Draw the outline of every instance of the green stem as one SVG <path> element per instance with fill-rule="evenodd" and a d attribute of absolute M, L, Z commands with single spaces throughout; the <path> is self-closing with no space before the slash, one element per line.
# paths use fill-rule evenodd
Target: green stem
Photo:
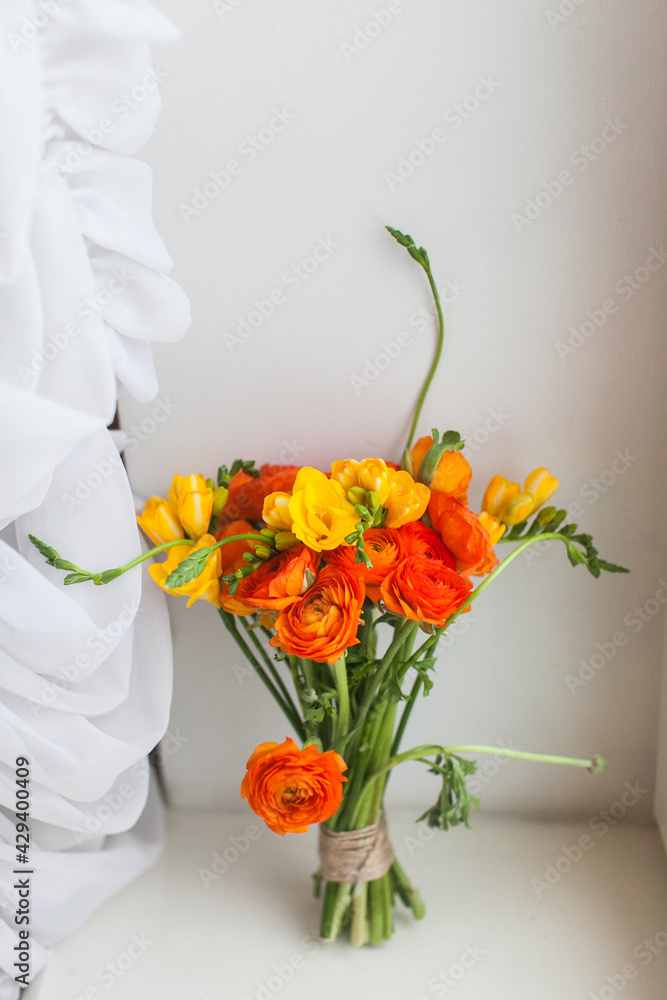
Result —
<path fill-rule="evenodd" d="M 424 403 L 440 361 L 444 342 L 444 321 L 438 291 L 429 266 L 421 264 L 427 275 L 434 299 L 438 317 L 438 337 L 435 355 L 430 369 L 418 399 L 413 421 L 409 433 L 405 448 L 405 452 L 409 453 Z"/>
<path fill-rule="evenodd" d="M 363 723 L 374 700 L 378 689 L 388 672 L 391 665 L 406 639 L 411 635 L 415 633 L 418 627 L 418 623 L 406 620 L 403 624 L 399 626 L 389 647 L 385 653 L 368 684 L 357 715 L 356 724 Z"/>
<path fill-rule="evenodd" d="M 249 625 L 246 617 L 241 615 L 241 622 L 254 645 L 259 653 L 277 685 L 285 701 L 290 707 L 294 716 L 298 718 L 298 711 L 289 691 L 282 679 L 271 658 L 257 636 L 255 630 Z"/>
<path fill-rule="evenodd" d="M 280 692 L 274 685 L 271 680 L 255 657 L 239 632 L 234 616 L 222 609 L 217 609 L 225 625 L 246 658 L 267 688 L 278 705 L 293 727 L 302 742 L 306 740 L 305 730 L 302 722 L 287 702 L 285 702 Z"/>
<path fill-rule="evenodd" d="M 340 657 L 332 667 L 332 671 L 334 675 L 338 697 L 338 713 L 334 736 L 334 742 L 336 742 L 348 732 L 350 713 L 349 694 L 346 662 L 345 657 Z"/>
<path fill-rule="evenodd" d="M 373 782 L 377 781 L 388 771 L 402 763 L 412 760 L 425 761 L 426 757 L 446 754 L 473 753 L 485 753 L 517 759 L 571 766 L 581 767 L 596 771 L 603 769 L 605 761 L 597 757 L 586 759 L 539 754 L 490 746 L 476 745 L 460 745 L 452 746 L 430 745 L 423 745 L 391 757 L 374 772 L 367 780 L 367 788 Z"/>
<path fill-rule="evenodd" d="M 406 703 L 399 722 L 391 749 L 391 756 L 396 754 L 405 731 L 406 726 L 413 708 L 422 683 L 422 675 L 418 673 Z"/>

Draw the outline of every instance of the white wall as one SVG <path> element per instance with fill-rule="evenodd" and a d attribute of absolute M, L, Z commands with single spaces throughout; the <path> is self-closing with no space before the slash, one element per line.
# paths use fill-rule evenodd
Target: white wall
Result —
<path fill-rule="evenodd" d="M 146 157 L 155 170 L 155 221 L 176 261 L 175 276 L 192 297 L 194 326 L 185 341 L 156 350 L 162 395 L 177 409 L 127 456 L 137 493 L 165 493 L 173 472 L 213 472 L 234 457 L 295 461 L 325 467 L 335 457 L 378 455 L 397 460 L 411 409 L 433 351 L 433 335 L 410 326 L 410 315 L 430 300 L 422 273 L 382 230 L 385 222 L 406 230 L 428 248 L 440 286 L 461 289 L 446 310 L 447 340 L 443 364 L 424 414 L 423 429 L 453 427 L 474 438 L 472 505 L 496 471 L 517 479 L 543 463 L 561 478 L 560 504 L 581 503 L 580 524 L 595 535 L 603 556 L 630 566 L 633 574 L 593 580 L 582 567 L 572 571 L 561 547 L 517 564 L 475 606 L 468 630 L 443 651 L 436 690 L 416 710 L 406 741 L 496 742 L 552 753 L 604 754 L 611 763 L 605 775 L 506 762 L 483 786 L 486 808 L 592 815 L 617 801 L 629 781 L 644 790 L 630 817 L 647 819 L 652 811 L 663 610 L 656 593 L 667 599 L 664 525 L 664 367 L 665 265 L 631 293 L 627 281 L 665 236 L 665 15 L 661 0 L 561 3 L 569 15 L 553 15 L 558 1 L 403 0 L 388 24 L 361 50 L 344 49 L 385 2 L 312 4 L 293 0 L 242 0 L 226 4 L 162 0 L 158 5 L 184 29 L 181 45 L 159 52 L 164 110 Z M 177 673 L 171 730 L 188 740 L 165 757 L 168 786 L 175 804 L 235 807 L 246 757 L 259 741 L 282 740 L 289 730 L 256 680 L 234 676 L 241 662 L 209 605 L 189 610 L 173 599 Z M 413 341 L 382 376 L 356 392 L 351 379 L 403 329 Z M 392 795 L 425 807 L 438 792 L 433 779 L 411 764 L 392 780 Z M 276 288 L 286 299 L 250 338 L 230 350 L 225 335 Z M 232 158 L 240 167 L 227 186 L 186 221 L 182 208 Z M 386 176 L 436 128 L 447 137 L 404 182 Z M 338 246 L 299 288 L 290 287 L 284 274 L 308 256 L 321 238 Z M 554 180 L 566 169 L 570 181 L 530 225 L 512 222 Z M 565 355 L 558 347 L 609 299 L 614 310 L 595 333 Z M 277 109 L 291 121 L 250 163 L 243 142 L 270 125 Z M 571 693 L 565 679 L 598 652 L 593 678 Z M 150 416 L 152 407 L 122 406 L 125 429 Z M 490 412 L 502 413 L 502 426 L 481 444 Z M 581 149 L 605 134 L 587 164 Z M 465 101 L 473 110 L 465 121 L 455 109 Z"/>

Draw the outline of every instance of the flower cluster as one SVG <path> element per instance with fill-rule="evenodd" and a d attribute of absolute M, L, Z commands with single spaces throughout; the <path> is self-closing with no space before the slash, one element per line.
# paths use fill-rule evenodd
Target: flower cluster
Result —
<path fill-rule="evenodd" d="M 151 577 L 166 591 L 196 600 L 203 599 L 238 617 L 260 613 L 265 627 L 274 630 L 269 644 L 286 654 L 332 664 L 359 641 L 357 635 L 366 599 L 387 612 L 429 627 L 441 627 L 462 606 L 472 589 L 470 577 L 487 575 L 498 563 L 492 546 L 519 505 L 532 513 L 558 484 L 542 469 L 528 477 L 525 494 L 497 475 L 486 490 L 483 513 L 477 515 L 466 506 L 471 469 L 458 444 L 450 448 L 428 436 L 416 442 L 410 454 L 411 472 L 381 459 L 335 461 L 329 475 L 315 468 L 266 465 L 255 471 L 252 463 L 235 463 L 238 470 L 231 478 L 221 475 L 218 485 L 200 475 L 175 476 L 168 499 L 151 497 L 138 521 L 153 543 L 175 542 L 164 562 L 151 565 Z M 172 573 L 199 552 L 206 559 L 192 578 L 176 583 Z"/>

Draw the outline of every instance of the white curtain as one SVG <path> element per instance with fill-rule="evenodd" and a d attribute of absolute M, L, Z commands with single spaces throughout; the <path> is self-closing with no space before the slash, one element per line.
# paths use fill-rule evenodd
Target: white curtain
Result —
<path fill-rule="evenodd" d="M 153 862 L 161 843 L 160 809 L 145 757 L 166 730 L 171 692 L 171 650 L 167 617 L 160 591 L 144 584 L 138 568 L 105 587 L 82 584 L 64 588 L 62 572 L 49 568 L 28 540 L 29 533 L 45 540 L 78 565 L 96 570 L 119 565 L 141 552 L 132 494 L 112 435 L 106 429 L 114 415 L 119 390 L 146 402 L 158 393 L 149 342 L 180 339 L 189 325 L 188 301 L 167 275 L 172 263 L 151 222 L 151 171 L 133 157 L 151 133 L 159 110 L 158 81 L 147 46 L 176 40 L 174 26 L 143 0 L 3 0 L 0 10 L 0 329 L 0 917 L 0 1000 L 16 999 L 16 910 L 15 759 L 25 755 L 31 767 L 32 976 L 43 966 L 50 945 L 76 928 L 97 905 Z"/>

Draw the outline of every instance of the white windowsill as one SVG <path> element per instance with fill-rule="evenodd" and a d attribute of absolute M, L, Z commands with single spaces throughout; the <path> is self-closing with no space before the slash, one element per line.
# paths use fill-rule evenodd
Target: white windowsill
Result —
<path fill-rule="evenodd" d="M 416 924 L 399 905 L 394 939 L 379 949 L 353 950 L 344 942 L 323 946 L 316 944 L 319 904 L 312 896 L 310 875 L 316 865 L 314 835 L 276 837 L 248 812 L 229 815 L 169 812 L 169 844 L 158 865 L 102 907 L 77 934 L 55 947 L 51 962 L 29 991 L 30 1000 L 234 1000 L 349 998 L 353 1000 L 426 1000 L 449 995 L 461 1000 L 612 1000 L 614 989 L 632 966 L 636 971 L 620 991 L 624 1000 L 665 1000 L 667 993 L 667 926 L 667 862 L 656 827 L 615 827 L 603 835 L 584 824 L 530 822 L 484 815 L 473 819 L 474 829 L 437 833 L 420 847 L 412 812 L 395 812 L 390 818 L 391 836 L 403 865 L 422 891 L 428 910 L 426 920 Z M 593 844 L 558 882 L 538 895 L 530 880 L 543 878 L 547 865 L 554 863 L 584 835 Z M 221 854 L 252 825 L 262 832 L 239 858 L 205 888 L 199 870 L 213 871 L 213 852 Z M 153 943 L 132 949 L 140 957 L 124 958 L 134 936 Z M 641 943 L 658 935 L 654 956 Z"/>

